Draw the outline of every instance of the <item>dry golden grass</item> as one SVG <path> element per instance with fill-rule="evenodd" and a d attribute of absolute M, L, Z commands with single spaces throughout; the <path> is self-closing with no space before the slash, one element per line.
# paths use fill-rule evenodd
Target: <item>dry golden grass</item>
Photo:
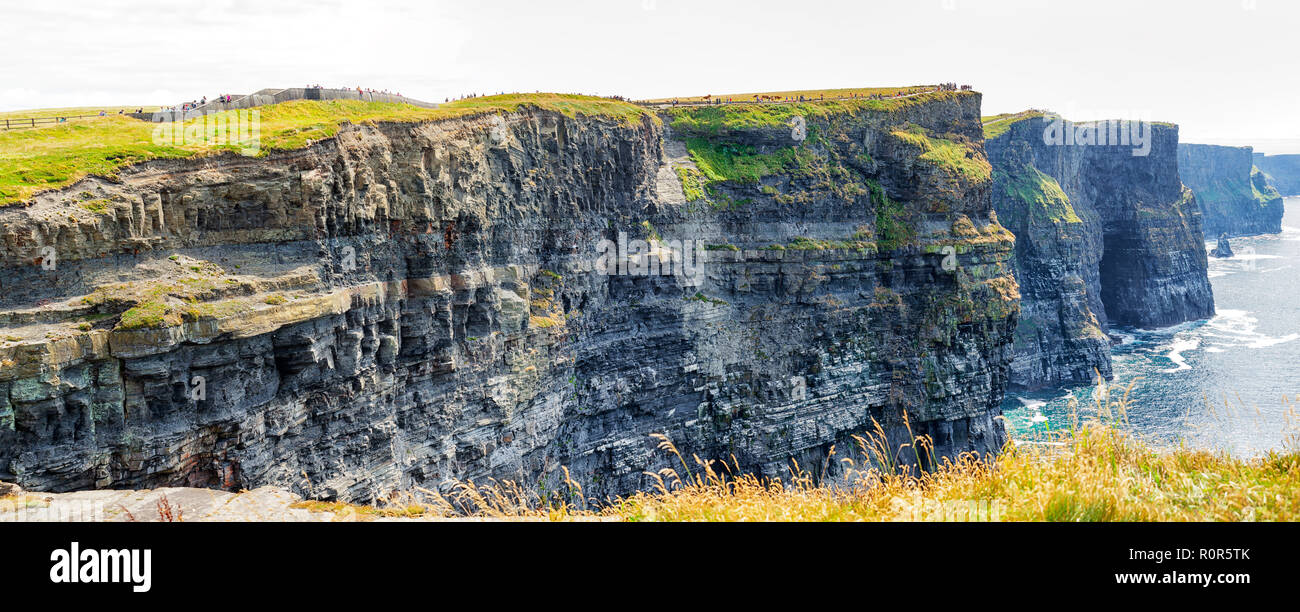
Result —
<path fill-rule="evenodd" d="M 584 497 L 583 488 L 565 471 L 564 484 L 559 491 L 540 492 L 515 482 L 461 483 L 446 495 L 423 489 L 393 499 L 387 516 L 470 516 L 543 520 L 719 521 L 1300 521 L 1300 454 L 1292 450 L 1246 459 L 1183 447 L 1159 450 L 1126 433 L 1130 386 L 1112 394 L 1108 388 L 1094 400 L 1096 418 L 1018 445 L 1012 444 L 992 460 L 971 454 L 934 461 L 931 441 L 923 436 L 899 443 L 887 439 L 878 424 L 874 431 L 854 438 L 853 448 L 830 452 L 820 472 L 836 462 L 840 476 L 832 483 L 818 482 L 807 468 L 792 463 L 785 478 L 762 478 L 740 472 L 738 463 L 685 458 L 666 436 L 654 435 L 676 466 L 651 474 L 653 489 L 603 503 Z M 918 463 L 938 466 L 922 474 L 915 469 Z"/>

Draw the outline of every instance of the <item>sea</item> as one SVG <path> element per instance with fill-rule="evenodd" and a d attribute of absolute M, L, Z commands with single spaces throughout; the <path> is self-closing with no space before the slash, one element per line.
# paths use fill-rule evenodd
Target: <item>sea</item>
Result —
<path fill-rule="evenodd" d="M 1013 438 L 1018 441 L 1048 440 L 1047 431 L 1065 429 L 1089 419 L 1104 420 L 1129 429 L 1155 446 L 1183 446 L 1224 451 L 1241 457 L 1300 447 L 1300 197 L 1286 198 L 1282 233 L 1229 239 L 1235 256 L 1225 259 L 1210 257 L 1208 274 L 1215 298 L 1216 316 L 1160 329 L 1112 328 L 1109 332 L 1123 341 L 1112 346 L 1114 379 L 1105 383 L 1018 393 L 1009 392 L 1001 408 Z M 1123 414 L 1113 406 L 1127 393 L 1128 400 Z M 1215 246 L 1214 240 L 1205 242 L 1207 251 Z"/>

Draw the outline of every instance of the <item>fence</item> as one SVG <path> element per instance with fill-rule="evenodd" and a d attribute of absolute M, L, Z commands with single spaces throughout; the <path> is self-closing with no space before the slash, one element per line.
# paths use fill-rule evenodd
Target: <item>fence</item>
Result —
<path fill-rule="evenodd" d="M 89 115 L 72 115 L 45 117 L 13 118 L 0 119 L 0 128 L 5 130 L 30 127 L 37 127 L 42 124 L 52 124 L 63 123 L 70 119 L 91 118 L 99 117 L 102 115 L 96 114 Z M 111 113 L 102 116 L 117 115 L 115 113 Z"/>

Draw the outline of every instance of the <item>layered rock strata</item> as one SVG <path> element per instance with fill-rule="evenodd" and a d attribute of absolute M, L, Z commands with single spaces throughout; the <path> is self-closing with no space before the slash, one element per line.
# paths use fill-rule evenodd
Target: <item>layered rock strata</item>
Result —
<path fill-rule="evenodd" d="M 1179 173 L 1183 183 L 1194 192 L 1202 214 L 1204 234 L 1211 239 L 1222 234 L 1238 236 L 1280 232 L 1283 213 L 1283 199 L 1267 181 L 1264 174 L 1254 166 L 1252 148 L 1180 143 L 1178 149 Z"/>
<path fill-rule="evenodd" d="M 993 200 L 1001 222 L 1017 236 L 1016 271 L 1022 294 L 1022 311 L 1016 335 L 1012 383 L 1029 388 L 1091 382 L 1111 375 L 1109 326 L 1158 327 L 1211 316 L 1214 312 L 1201 219 L 1194 194 L 1179 181 L 1177 126 L 1145 123 L 1147 151 L 1133 145 L 1063 144 L 1050 138 L 1054 130 L 1106 130 L 1105 124 L 1073 124 L 1051 115 L 1030 113 L 1004 120 L 985 145 L 994 168 Z"/>
<path fill-rule="evenodd" d="M 862 434 L 882 431 L 895 449 L 914 434 L 932 437 L 935 456 L 997 451 L 1005 439 L 998 408 L 1007 379 L 1019 298 L 1012 274 L 1013 237 L 994 219 L 976 93 L 947 92 L 890 104 L 766 105 L 757 122 L 733 121 L 707 108 L 625 120 L 530 110 L 425 123 L 347 126 L 334 138 L 256 159 L 232 155 L 136 165 L 111 179 L 93 178 L 0 211 L 0 477 L 34 490 L 200 486 L 237 490 L 275 484 L 310 498 L 367 502 L 395 491 L 449 486 L 456 481 L 514 480 L 543 495 L 572 494 L 565 472 L 595 500 L 652 487 L 659 468 L 685 469 L 650 434 L 667 435 L 686 458 L 726 459 L 735 469 L 785 476 L 793 458 L 819 477 L 835 474 Z M 931 461 L 909 449 L 896 462 Z"/>

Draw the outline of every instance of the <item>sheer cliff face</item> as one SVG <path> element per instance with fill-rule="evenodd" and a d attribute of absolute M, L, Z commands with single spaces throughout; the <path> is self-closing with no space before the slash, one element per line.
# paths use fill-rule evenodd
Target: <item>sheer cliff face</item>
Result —
<path fill-rule="evenodd" d="M 844 457 L 854 435 L 881 426 L 896 446 L 910 429 L 933 436 L 937 454 L 997 450 L 1005 439 L 997 409 L 1005 386 L 1018 297 L 1011 273 L 1012 236 L 991 219 L 987 167 L 980 144 L 977 93 L 917 102 L 893 111 L 832 111 L 807 117 L 807 140 L 792 140 L 791 127 L 752 127 L 711 135 L 710 144 L 797 160 L 751 180 L 711 179 L 700 196 L 685 141 L 653 116 L 634 123 L 533 111 L 432 123 L 351 127 L 307 149 L 256 159 L 229 157 L 138 165 L 114 181 L 91 180 L 0 212 L 4 285 L 0 374 L 0 477 L 39 490 L 181 484 L 235 489 L 277 483 L 312 497 L 362 501 L 414 486 L 434 488 L 455 479 L 509 478 L 551 492 L 561 485 L 564 467 L 595 498 L 651 486 L 645 473 L 671 464 L 650 433 L 668 434 L 686 457 L 729 458 L 755 473 L 782 474 L 793 457 L 817 469 L 833 444 Z M 683 259 L 694 245 L 704 245 L 701 265 L 646 272 L 672 249 Z M 958 143 L 969 165 L 943 165 L 924 155 L 933 143 Z M 659 239 L 648 258 L 627 253 L 649 237 Z"/>
<path fill-rule="evenodd" d="M 1096 372 L 1109 378 L 1110 364 L 1106 330 L 1111 324 L 1153 328 L 1213 315 L 1213 299 L 1206 271 L 1207 263 L 1199 214 L 1193 195 L 1179 182 L 1176 126 L 1152 125 L 1150 154 L 1134 156 L 1130 146 L 1074 146 L 1046 144 L 1043 135 L 1052 120 L 1040 117 L 1021 120 L 985 144 L 994 169 L 993 200 L 1001 221 L 1017 236 L 1017 275 L 1023 296 L 1022 313 L 1016 335 L 1012 382 L 1030 388 L 1095 380 Z"/>
<path fill-rule="evenodd" d="M 1283 200 L 1274 188 L 1267 184 L 1263 174 L 1255 168 L 1251 148 L 1192 144 L 1178 144 L 1179 173 L 1184 184 L 1194 192 L 1202 215 L 1204 231 L 1207 238 L 1214 238 L 1224 234 L 1233 236 L 1280 232 L 1283 213 Z"/>
<path fill-rule="evenodd" d="M 1283 196 L 1289 196 L 1300 195 L 1300 155 L 1266 155 L 1259 153 L 1254 153 L 1254 163 L 1265 176 L 1267 184 L 1271 185 Z"/>

